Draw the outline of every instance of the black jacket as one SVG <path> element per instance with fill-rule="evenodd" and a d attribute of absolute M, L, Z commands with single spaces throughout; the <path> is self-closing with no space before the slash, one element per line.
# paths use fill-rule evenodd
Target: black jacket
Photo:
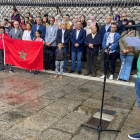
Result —
<path fill-rule="evenodd" d="M 55 53 L 56 57 L 56 60 L 59 61 L 63 61 L 65 58 L 65 53 L 64 49 L 59 50 L 61 49 L 56 49 Z"/>
<path fill-rule="evenodd" d="M 70 30 L 66 29 L 64 33 L 64 41 L 63 45 L 67 48 L 69 48 L 70 32 Z M 62 29 L 59 29 L 57 32 L 57 44 L 60 43 L 62 43 Z"/>
<path fill-rule="evenodd" d="M 102 38 L 100 34 L 98 33 L 97 32 L 93 40 L 92 35 L 92 34 L 87 35 L 85 42 L 85 44 L 87 47 L 87 54 L 92 56 L 93 55 L 98 55 L 99 49 L 100 45 L 101 47 L 102 42 Z M 93 49 L 89 47 L 89 44 L 93 44 L 94 49 L 93 47 Z"/>
<path fill-rule="evenodd" d="M 84 28 L 88 25 L 87 24 L 84 20 L 84 22 L 82 22 L 83 29 Z"/>

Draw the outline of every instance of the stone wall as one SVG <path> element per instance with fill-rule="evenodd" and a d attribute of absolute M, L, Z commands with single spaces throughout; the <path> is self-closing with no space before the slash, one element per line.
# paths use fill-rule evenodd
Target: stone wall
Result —
<path fill-rule="evenodd" d="M 59 7 L 61 11 L 61 13 L 59 11 L 58 14 L 61 15 L 62 12 L 62 15 L 69 14 L 71 17 L 71 21 L 75 15 L 79 15 L 79 16 L 83 14 L 86 16 L 86 20 L 89 19 L 90 16 L 94 15 L 96 17 L 96 21 L 101 25 L 104 24 L 105 20 L 105 17 L 110 14 L 113 18 L 116 14 L 120 14 L 119 15 L 124 12 L 126 12 L 128 15 L 128 19 L 132 19 L 136 21 L 137 24 L 140 20 L 139 12 L 140 8 L 140 6 L 134 7 L 107 7 L 103 6 L 105 7 Z M 42 16 L 46 13 L 50 14 L 49 15 L 49 16 L 53 16 L 57 15 L 57 8 L 55 7 L 40 7 L 22 6 L 17 6 L 17 8 L 20 13 L 23 17 L 25 16 L 26 12 L 30 12 L 35 18 L 37 12 L 41 12 Z M 4 18 L 6 18 L 10 19 L 11 15 L 11 12 L 12 6 L 0 6 L 0 18 L 1 22 Z"/>

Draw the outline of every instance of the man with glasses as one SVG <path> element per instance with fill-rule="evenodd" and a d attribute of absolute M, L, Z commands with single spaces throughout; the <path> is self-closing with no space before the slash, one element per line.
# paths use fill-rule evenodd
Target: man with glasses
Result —
<path fill-rule="evenodd" d="M 99 33 L 100 33 L 102 38 L 102 43 L 103 41 L 103 39 L 106 32 L 110 32 L 111 22 L 111 16 L 107 16 L 106 19 L 106 24 L 101 27 L 101 29 Z M 101 55 L 101 69 L 98 71 L 103 71 L 104 67 L 104 56 L 102 52 Z M 101 50 L 103 47 L 100 47 Z"/>
<path fill-rule="evenodd" d="M 123 13 L 121 16 L 122 21 L 121 19 L 118 23 L 117 29 L 118 27 L 118 33 L 121 35 L 124 30 L 125 32 L 125 24 L 126 26 L 128 22 L 126 13 Z"/>
<path fill-rule="evenodd" d="M 105 49 L 104 56 L 104 75 L 99 78 L 103 79 L 107 73 L 109 66 L 109 61 L 107 65 L 106 67 L 106 61 L 108 53 L 111 60 L 111 74 L 109 78 L 111 80 L 113 80 L 114 72 L 115 74 L 116 64 L 117 54 L 119 51 L 118 46 L 119 48 L 119 40 L 117 41 L 113 44 L 110 46 L 110 50 L 109 52 L 106 50 Z M 120 36 L 119 33 L 116 32 L 117 28 L 117 24 L 116 23 L 112 23 L 111 26 L 111 31 L 106 33 L 104 36 L 103 43 L 103 48 L 105 48 L 110 44 L 114 42 L 115 40 L 119 39 Z"/>
<path fill-rule="evenodd" d="M 55 19 L 56 18 L 52 17 L 50 19 L 50 25 L 46 27 L 46 32 L 45 41 L 46 45 L 45 50 L 46 48 L 48 53 L 49 52 L 45 58 L 46 58 L 46 62 L 47 66 L 46 65 L 46 70 L 49 69 L 50 69 L 50 58 L 52 55 L 53 59 L 52 69 L 54 72 L 55 68 L 55 52 L 57 44 L 56 42 L 57 40 L 57 36 L 58 26 L 56 25 L 54 25 Z"/>
<path fill-rule="evenodd" d="M 19 23 L 20 22 L 16 21 L 14 23 L 14 27 L 15 28 L 11 29 L 9 37 L 17 39 L 22 39 L 23 32 L 20 28 L 19 30 Z M 10 65 L 10 70 L 8 71 L 14 73 L 14 71 L 11 67 Z"/>
<path fill-rule="evenodd" d="M 19 30 L 19 23 L 20 22 L 16 21 L 14 23 L 14 27 L 15 28 L 11 29 L 9 37 L 17 39 L 22 39 L 23 32 L 20 28 Z"/>

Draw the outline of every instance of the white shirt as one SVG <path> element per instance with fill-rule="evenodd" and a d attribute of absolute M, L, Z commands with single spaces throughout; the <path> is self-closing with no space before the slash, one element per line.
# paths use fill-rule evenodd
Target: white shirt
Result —
<path fill-rule="evenodd" d="M 53 26 L 51 26 L 51 33 L 53 29 Z"/>
<path fill-rule="evenodd" d="M 31 38 L 30 33 L 32 32 L 26 32 L 26 40 L 31 40 Z"/>
<path fill-rule="evenodd" d="M 76 30 L 76 38 L 77 40 L 80 32 L 80 29 L 79 31 L 77 30 Z"/>
<path fill-rule="evenodd" d="M 62 29 L 62 43 L 64 43 L 64 36 L 65 30 Z"/>
<path fill-rule="evenodd" d="M 109 43 L 113 43 L 114 41 L 114 37 L 115 33 L 110 33 L 107 39 L 106 44 L 107 45 L 109 45 Z M 110 50 L 110 54 L 111 53 L 115 52 L 115 49 L 114 51 Z M 111 48 L 111 47 L 113 44 L 109 47 Z"/>
<path fill-rule="evenodd" d="M 31 40 L 31 36 L 30 35 L 31 31 L 25 30 L 24 30 L 22 38 L 22 40 Z"/>
<path fill-rule="evenodd" d="M 17 30 L 16 28 L 15 31 L 15 35 L 17 31 Z"/>

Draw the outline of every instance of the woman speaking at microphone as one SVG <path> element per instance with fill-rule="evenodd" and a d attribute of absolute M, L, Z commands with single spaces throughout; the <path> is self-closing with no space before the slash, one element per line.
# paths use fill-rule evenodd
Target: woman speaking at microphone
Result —
<path fill-rule="evenodd" d="M 139 38 L 139 32 L 134 29 L 131 30 L 131 31 L 128 29 L 122 33 L 121 36 L 125 34 L 126 34 L 125 36 L 119 40 L 120 52 L 121 65 L 122 65 L 119 76 L 119 80 L 125 81 L 129 81 L 130 75 L 132 64 L 134 58 L 134 54 L 133 53 L 128 51 L 127 45 L 128 45 L 124 39 L 124 37 L 132 37 L 138 36 Z M 128 23 L 128 25 L 135 25 L 135 22 L 132 20 L 131 19 Z"/>

